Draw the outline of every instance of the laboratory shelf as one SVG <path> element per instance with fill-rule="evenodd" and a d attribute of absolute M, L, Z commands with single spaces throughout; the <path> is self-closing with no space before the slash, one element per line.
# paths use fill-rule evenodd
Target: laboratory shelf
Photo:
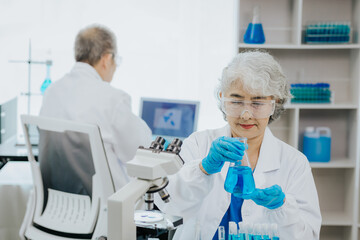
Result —
<path fill-rule="evenodd" d="M 301 50 L 322 49 L 328 50 L 329 49 L 360 49 L 360 44 L 249 44 L 241 43 L 237 45 L 240 49 L 244 48 L 249 49 L 286 49 Z"/>
<path fill-rule="evenodd" d="M 354 168 L 356 167 L 356 163 L 355 162 L 345 158 L 346 159 L 331 159 L 330 162 L 323 162 L 325 163 L 319 162 L 310 162 L 311 168 Z"/>
<path fill-rule="evenodd" d="M 330 88 L 333 94 L 332 103 L 289 103 L 284 106 L 286 110 L 279 120 L 273 122 L 269 126 L 275 136 L 301 151 L 303 147 L 304 134 L 306 127 L 326 127 L 331 129 L 331 161 L 326 163 L 316 162 L 310 163 L 318 194 L 322 218 L 322 226 L 320 234 L 320 240 L 360 240 L 360 116 L 360 14 L 360 0 L 281 0 L 275 1 L 247 0 L 238 0 L 237 13 L 235 25 L 237 30 L 234 41 L 235 49 L 239 52 L 246 50 L 259 49 L 266 50 L 277 59 L 284 70 L 290 83 L 313 83 L 325 82 L 330 84 Z M 305 44 L 304 40 L 306 25 L 321 21 L 344 22 L 350 23 L 351 27 L 350 39 L 349 43 L 337 44 Z M 260 8 L 260 19 L 264 30 L 266 42 L 262 44 L 247 44 L 243 42 L 243 37 L 251 19 L 253 9 L 257 4 Z"/>
<path fill-rule="evenodd" d="M 322 212 L 322 225 L 325 226 L 352 226 L 353 222 L 352 220 L 352 216 L 349 215 L 344 212 Z"/>
<path fill-rule="evenodd" d="M 352 235 L 351 232 L 352 227 L 348 226 L 324 226 L 321 228 L 320 235 L 320 240 L 348 240 L 352 239 Z"/>
<path fill-rule="evenodd" d="M 318 104 L 302 104 L 298 103 L 300 104 L 287 104 L 284 106 L 286 110 L 287 109 L 356 109 L 359 107 L 355 104 L 346 103 L 342 103 Z"/>

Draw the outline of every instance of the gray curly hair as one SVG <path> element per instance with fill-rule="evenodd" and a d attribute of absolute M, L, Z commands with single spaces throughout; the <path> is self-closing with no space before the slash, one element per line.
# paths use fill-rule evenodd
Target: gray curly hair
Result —
<path fill-rule="evenodd" d="M 284 105 L 292 96 L 289 91 L 289 85 L 280 65 L 270 54 L 264 51 L 256 50 L 252 50 L 239 53 L 222 72 L 222 77 L 216 90 L 216 95 L 218 102 L 218 108 L 222 111 L 224 119 L 227 120 L 226 115 L 221 109 L 221 105 L 220 92 L 224 94 L 226 92 L 230 89 L 232 83 L 236 81 L 240 81 L 244 88 L 244 90 L 253 95 L 268 96 L 272 96 L 276 101 L 274 114 L 270 116 L 269 123 L 270 123 L 279 118 L 281 114 L 285 111 Z"/>
<path fill-rule="evenodd" d="M 79 32 L 76 38 L 74 50 L 75 50 L 75 60 L 78 62 L 86 62 L 93 66 L 99 61 L 104 54 L 109 53 L 113 53 L 113 59 L 117 51 L 116 38 L 112 31 L 104 26 L 98 25 L 90 25 Z"/>

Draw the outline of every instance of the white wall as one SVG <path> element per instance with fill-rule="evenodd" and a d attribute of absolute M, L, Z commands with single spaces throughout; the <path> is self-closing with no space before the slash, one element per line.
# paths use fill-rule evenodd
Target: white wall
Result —
<path fill-rule="evenodd" d="M 123 57 L 123 61 L 113 80 L 113 86 L 123 89 L 131 95 L 133 100 L 133 110 L 137 114 L 140 97 L 153 97 L 197 100 L 201 101 L 198 129 L 215 128 L 224 125 L 221 114 L 217 109 L 214 94 L 214 89 L 222 70 L 235 54 L 234 8 L 236 0 L 122 0 L 118 1 L 102 0 L 0 0 L 0 102 L 26 91 L 28 74 L 27 64 L 9 63 L 9 60 L 27 60 L 29 40 L 31 38 L 33 60 L 52 59 L 51 77 L 54 82 L 69 71 L 74 63 L 73 54 L 73 45 L 75 36 L 80 29 L 87 25 L 94 23 L 104 24 L 114 31 L 118 39 L 119 54 Z M 37 65 L 32 67 L 32 91 L 38 93 L 46 72 L 45 66 Z M 32 113 L 37 114 L 41 101 L 41 96 L 37 96 L 32 103 Z M 23 96 L 19 101 L 19 112 L 26 112 L 26 103 Z"/>

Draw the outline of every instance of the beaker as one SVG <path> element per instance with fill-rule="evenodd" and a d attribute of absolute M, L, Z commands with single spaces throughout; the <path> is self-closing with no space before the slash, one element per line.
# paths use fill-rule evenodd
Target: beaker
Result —
<path fill-rule="evenodd" d="M 241 198 L 245 195 L 250 195 L 255 189 L 255 184 L 250 163 L 245 149 L 242 159 L 235 162 L 231 162 L 229 167 L 224 185 L 225 190 L 230 193 L 234 194 L 235 197 Z M 247 138 L 238 137 L 238 140 L 246 144 Z"/>

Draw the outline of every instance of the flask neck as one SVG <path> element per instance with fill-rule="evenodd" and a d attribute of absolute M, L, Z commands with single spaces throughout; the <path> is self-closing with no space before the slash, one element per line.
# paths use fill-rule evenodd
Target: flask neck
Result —
<path fill-rule="evenodd" d="M 46 79 L 50 79 L 50 65 L 47 65 L 46 78 Z"/>
<path fill-rule="evenodd" d="M 253 12 L 253 16 L 252 23 L 255 24 L 260 23 L 260 11 L 259 6 L 255 6 L 257 7 L 254 7 Z"/>

